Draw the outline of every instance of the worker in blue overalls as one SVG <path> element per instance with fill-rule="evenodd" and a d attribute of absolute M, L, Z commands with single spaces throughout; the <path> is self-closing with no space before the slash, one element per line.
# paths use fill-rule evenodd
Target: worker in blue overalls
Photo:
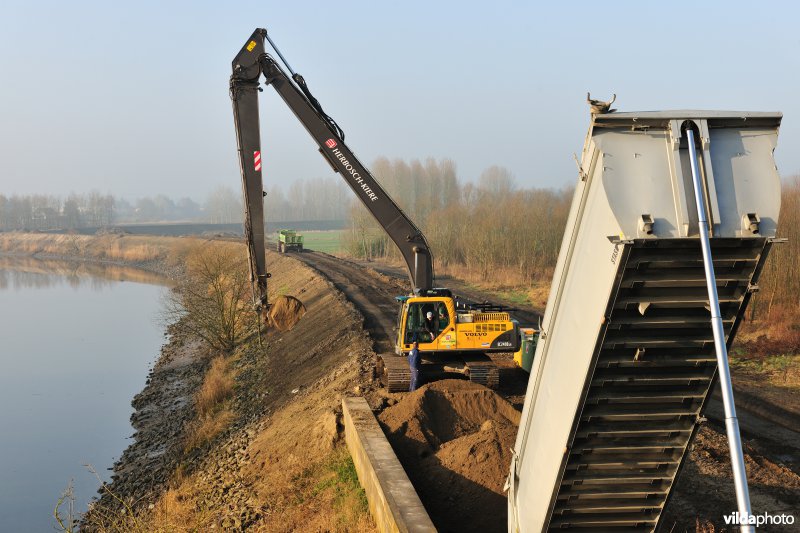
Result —
<path fill-rule="evenodd" d="M 410 386 L 409 391 L 415 391 L 419 385 L 419 380 L 420 364 L 421 360 L 419 350 L 418 343 L 415 339 L 413 343 L 412 348 L 408 355 L 408 358 L 410 370 Z"/>

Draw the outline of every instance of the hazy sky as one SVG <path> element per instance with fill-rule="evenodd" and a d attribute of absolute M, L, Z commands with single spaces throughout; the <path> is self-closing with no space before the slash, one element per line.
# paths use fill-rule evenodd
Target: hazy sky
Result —
<path fill-rule="evenodd" d="M 0 15 L 0 193 L 63 193 L 98 190 L 132 198 L 160 193 L 202 199 L 221 183 L 240 188 L 228 83 L 231 60 L 256 27 L 266 27 L 294 69 L 302 74 L 325 109 L 345 130 L 349 147 L 368 165 L 381 154 L 391 158 L 452 158 L 462 179 L 473 180 L 489 165 L 506 165 L 524 186 L 560 187 L 575 181 L 574 152 L 580 152 L 589 117 L 585 93 L 604 98 L 617 93 L 616 107 L 624 111 L 691 108 L 782 111 L 785 117 L 775 157 L 783 175 L 800 172 L 800 31 L 800 9 L 796 2 L 548 2 L 399 2 L 311 1 L 169 2 L 24 2 L 3 0 Z M 332 175 L 310 138 L 269 87 L 261 97 L 265 179 L 277 182 Z"/>

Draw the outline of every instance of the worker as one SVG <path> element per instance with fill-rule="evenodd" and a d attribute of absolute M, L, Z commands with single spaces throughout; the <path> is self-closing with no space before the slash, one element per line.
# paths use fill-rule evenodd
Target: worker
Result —
<path fill-rule="evenodd" d="M 438 321 L 434 319 L 434 315 L 432 311 L 427 311 L 425 321 L 423 325 L 424 331 L 430 334 L 430 343 L 437 337 L 438 333 Z"/>
<path fill-rule="evenodd" d="M 418 342 L 414 340 L 411 350 L 408 355 L 408 358 L 410 370 L 410 384 L 409 391 L 412 392 L 418 388 L 419 384 L 420 358 Z"/>

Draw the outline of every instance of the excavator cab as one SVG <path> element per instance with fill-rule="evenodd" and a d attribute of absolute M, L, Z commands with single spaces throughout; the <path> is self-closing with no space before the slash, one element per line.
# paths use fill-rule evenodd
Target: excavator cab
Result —
<path fill-rule="evenodd" d="M 419 342 L 419 349 L 424 352 L 451 349 L 455 348 L 454 322 L 455 312 L 452 298 L 437 297 L 435 298 L 406 298 L 400 312 L 398 329 L 399 335 L 397 340 L 398 348 L 397 353 L 410 351 L 413 341 Z M 427 319 L 430 312 L 431 320 Z"/>

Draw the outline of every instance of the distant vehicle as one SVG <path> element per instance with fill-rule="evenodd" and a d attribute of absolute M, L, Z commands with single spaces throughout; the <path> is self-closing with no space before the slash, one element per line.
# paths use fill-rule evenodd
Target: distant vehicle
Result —
<path fill-rule="evenodd" d="M 277 231 L 278 237 L 276 247 L 278 252 L 285 253 L 288 251 L 292 251 L 303 252 L 303 235 L 298 233 L 294 230 L 288 229 L 282 229 Z"/>

